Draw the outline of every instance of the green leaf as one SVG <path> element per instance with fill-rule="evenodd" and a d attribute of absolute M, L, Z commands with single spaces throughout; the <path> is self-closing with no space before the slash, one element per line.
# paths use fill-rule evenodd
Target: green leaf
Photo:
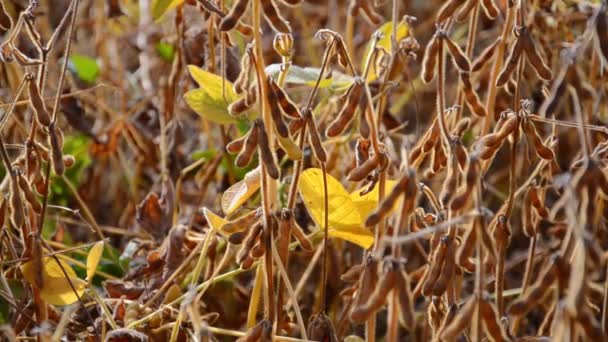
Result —
<path fill-rule="evenodd" d="M 308 85 L 312 87 L 315 85 L 320 73 L 320 68 L 306 67 L 301 67 L 293 64 L 289 69 L 288 73 L 285 79 L 287 83 Z M 350 76 L 334 71 L 329 78 L 322 79 L 319 84 L 320 88 L 342 89 L 348 87 L 355 80 Z M 277 79 L 282 67 L 282 64 L 270 64 L 265 69 L 265 73 Z"/>
<path fill-rule="evenodd" d="M 153 0 L 152 5 L 152 16 L 155 21 L 157 21 L 167 12 L 173 9 L 182 4 L 185 0 Z"/>
<path fill-rule="evenodd" d="M 169 62 L 173 61 L 173 59 L 175 55 L 175 48 L 170 44 L 163 42 L 158 42 L 155 47 L 157 52 L 161 58 Z"/>
<path fill-rule="evenodd" d="M 188 68 L 191 75 L 200 88 L 189 91 L 184 96 L 186 103 L 198 114 L 205 119 L 220 124 L 226 124 L 236 123 L 242 120 L 230 114 L 228 110 L 229 104 L 235 101 L 239 98 L 232 88 L 232 83 L 227 80 L 224 81 L 225 95 L 222 94 L 222 77 L 206 71 L 193 65 L 189 65 Z M 254 113 L 249 114 L 254 116 Z"/>
<path fill-rule="evenodd" d="M 99 75 L 100 69 L 98 65 L 96 60 L 90 57 L 83 55 L 78 54 L 74 54 L 70 57 L 69 64 L 70 70 L 76 74 L 78 78 L 88 83 L 94 83 Z"/>

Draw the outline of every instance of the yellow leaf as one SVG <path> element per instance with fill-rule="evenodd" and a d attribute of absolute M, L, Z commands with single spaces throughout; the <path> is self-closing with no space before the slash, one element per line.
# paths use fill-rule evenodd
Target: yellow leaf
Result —
<path fill-rule="evenodd" d="M 347 240 L 367 249 L 373 244 L 373 236 L 372 232 L 364 228 L 362 217 L 359 213 L 357 207 L 353 202 L 349 193 L 347 192 L 339 181 L 328 174 L 327 179 L 329 216 L 328 217 L 328 232 L 330 236 Z M 298 185 L 298 189 L 311 216 L 319 227 L 323 227 L 324 219 L 324 198 L 323 175 L 321 170 L 317 168 L 311 168 L 302 172 Z"/>
<path fill-rule="evenodd" d="M 103 253 L 104 242 L 100 241 L 93 246 L 89 252 L 87 257 L 87 261 L 86 268 L 87 274 L 86 281 L 91 282 L 94 275 Z"/>
<path fill-rule="evenodd" d="M 376 47 L 384 49 L 387 51 L 391 51 L 391 44 L 393 29 L 393 22 L 389 21 L 380 27 L 376 32 L 381 34 L 382 38 L 378 42 Z M 402 39 L 406 38 L 409 32 L 409 28 L 405 22 L 406 21 L 402 21 L 397 25 L 396 38 L 397 42 L 401 41 Z M 378 76 L 374 67 L 371 67 L 368 73 L 367 82 L 375 80 Z M 365 54 L 366 58 L 362 60 L 364 64 L 370 53 L 372 53 L 371 49 L 372 47 L 372 42 L 370 41 L 367 46 Z M 362 69 L 363 71 L 366 65 L 362 65 Z"/>
<path fill-rule="evenodd" d="M 206 219 L 208 224 L 210 228 L 217 232 L 222 234 L 222 235 L 226 236 L 228 235 L 223 232 L 222 228 L 228 221 L 214 213 L 210 210 L 205 207 L 203 209 L 203 214 Z"/>
<path fill-rule="evenodd" d="M 242 206 L 260 187 L 260 168 L 258 167 L 250 171 L 246 174 L 243 180 L 236 183 L 230 187 L 223 193 L 221 201 L 222 209 L 226 215 L 229 215 Z"/>
<path fill-rule="evenodd" d="M 185 0 L 152 0 L 152 16 L 155 21 L 157 21 L 167 12 L 173 9 L 182 4 Z"/>
<path fill-rule="evenodd" d="M 373 190 L 361 196 L 361 192 L 367 189 L 366 187 L 358 189 L 352 192 L 350 196 L 359 213 L 363 220 L 366 220 L 369 215 L 377 208 L 378 204 L 379 187 L 380 186 L 376 185 Z M 385 193 L 386 195 L 392 191 L 397 182 L 392 180 L 387 180 L 385 184 Z M 391 211 L 396 207 L 399 201 L 396 201 Z"/>
<path fill-rule="evenodd" d="M 87 283 L 79 279 L 71 267 L 66 263 L 60 260 L 50 257 L 43 257 L 43 286 L 40 290 L 40 294 L 41 298 L 51 305 L 68 305 L 77 301 L 79 296 L 82 296 L 86 287 Z M 21 270 L 26 280 L 34 284 L 36 276 L 36 272 L 33 261 L 29 261 L 21 265 Z M 76 292 L 76 294 L 70 285 L 70 281 Z M 65 275 L 62 270 L 62 266 L 65 271 Z"/>
<path fill-rule="evenodd" d="M 205 119 L 214 122 L 221 124 L 228 124 L 238 122 L 237 118 L 229 113 L 228 108 L 229 104 L 237 100 L 238 96 L 232 88 L 232 83 L 226 80 L 224 84 L 225 88 L 225 95 L 222 94 L 222 77 L 206 71 L 193 65 L 189 65 L 188 68 L 190 74 L 200 87 L 197 89 L 191 90 L 184 95 L 185 102 L 198 114 Z"/>

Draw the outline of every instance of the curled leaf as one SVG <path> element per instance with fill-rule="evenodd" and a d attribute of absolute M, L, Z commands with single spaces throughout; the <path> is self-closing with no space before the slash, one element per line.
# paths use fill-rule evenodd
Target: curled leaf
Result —
<path fill-rule="evenodd" d="M 259 167 L 247 173 L 242 181 L 237 182 L 225 191 L 222 196 L 221 203 L 222 209 L 226 215 L 229 215 L 242 206 L 260 187 L 260 169 Z"/>

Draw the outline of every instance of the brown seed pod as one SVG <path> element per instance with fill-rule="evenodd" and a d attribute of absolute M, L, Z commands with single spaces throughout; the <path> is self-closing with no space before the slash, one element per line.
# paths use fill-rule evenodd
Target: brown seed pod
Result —
<path fill-rule="evenodd" d="M 537 303 L 542 300 L 547 293 L 551 288 L 552 283 L 556 280 L 557 276 L 556 271 L 555 257 L 552 258 L 548 267 L 543 268 L 538 280 L 523 297 L 520 298 L 511 303 L 507 309 L 508 315 L 518 316 L 522 316 L 534 308 Z"/>
<path fill-rule="evenodd" d="M 544 144 L 535 126 L 532 122 L 528 120 L 524 120 L 522 123 L 522 127 L 528 138 L 530 139 L 534 146 L 535 150 L 539 157 L 546 160 L 552 160 L 556 158 L 552 150 L 546 146 Z"/>
<path fill-rule="evenodd" d="M 430 267 L 429 272 L 425 280 L 424 285 L 422 289 L 422 294 L 426 296 L 431 295 L 434 286 L 441 273 L 447 252 L 448 246 L 450 244 L 450 240 L 448 236 L 441 236 L 439 245 L 437 247 L 434 252 Z"/>
<path fill-rule="evenodd" d="M 474 7 L 478 4 L 478 0 L 468 0 L 458 11 L 456 14 L 456 20 L 457 22 L 461 22 L 465 21 L 471 12 Z"/>
<path fill-rule="evenodd" d="M 10 178 L 10 206 L 11 220 L 14 226 L 20 229 L 24 221 L 24 217 L 23 204 L 20 192 L 21 192 L 16 175 Z M 14 172 L 19 172 L 15 170 Z"/>
<path fill-rule="evenodd" d="M 261 222 L 250 228 L 246 236 L 243 241 L 243 243 L 241 247 L 237 253 L 236 260 L 237 264 L 242 264 L 249 255 L 251 250 L 255 244 L 258 240 L 258 238 L 261 234 L 263 229 L 263 225 Z"/>
<path fill-rule="evenodd" d="M 334 121 L 330 123 L 326 131 L 326 136 L 330 137 L 334 137 L 339 135 L 343 132 L 345 128 L 351 121 L 356 111 L 358 105 L 360 101 L 363 88 L 361 82 L 355 81 L 348 89 L 344 96 L 346 100 L 345 101 L 339 113 Z"/>
<path fill-rule="evenodd" d="M 243 148 L 248 137 L 251 132 L 247 132 L 245 135 L 230 142 L 226 145 L 226 151 L 231 154 L 236 154 L 240 152 Z"/>
<path fill-rule="evenodd" d="M 518 39 L 521 43 L 526 54 L 528 62 L 534 69 L 539 77 L 547 81 L 551 80 L 553 76 L 550 68 L 546 64 L 543 60 L 535 43 L 528 29 L 523 29 Z"/>
<path fill-rule="evenodd" d="M 379 279 L 377 285 L 374 290 L 363 305 L 358 305 L 353 307 L 350 317 L 353 322 L 363 322 L 382 307 L 386 302 L 389 293 L 396 285 L 400 276 L 400 272 L 396 270 L 390 270 L 382 275 Z"/>
<path fill-rule="evenodd" d="M 300 245 L 304 250 L 311 251 L 313 250 L 313 246 L 311 241 L 310 240 L 305 234 L 303 230 L 296 221 L 294 217 L 293 216 L 289 219 L 289 223 L 291 226 L 291 230 L 293 235 L 300 244 Z"/>
<path fill-rule="evenodd" d="M 36 286 L 40 289 L 44 288 L 44 280 L 43 276 L 44 272 L 43 256 L 43 252 L 39 233 L 31 233 L 29 241 L 31 242 L 31 256 L 34 267 L 35 272 L 35 276 L 34 280 Z"/>
<path fill-rule="evenodd" d="M 270 108 L 271 116 L 275 126 L 277 132 L 280 136 L 285 138 L 289 137 L 289 131 L 287 126 L 284 121 L 279 105 L 279 101 L 275 91 L 268 85 L 268 101 Z M 268 84 L 270 84 L 272 78 L 268 76 Z"/>
<path fill-rule="evenodd" d="M 21 172 L 17 172 L 17 178 L 20 188 L 23 193 L 26 200 L 30 205 L 33 210 L 37 213 L 41 213 L 42 207 L 38 201 L 30 185 Z"/>
<path fill-rule="evenodd" d="M 307 121 L 303 118 L 298 118 L 300 119 L 295 119 L 290 121 L 288 126 L 290 134 L 293 135 L 297 133 L 299 131 L 305 126 L 306 122 Z"/>
<path fill-rule="evenodd" d="M 9 16 L 4 7 L 4 3 L 0 0 L 0 26 L 3 30 L 8 31 L 12 28 L 13 24 L 11 17 Z"/>
<path fill-rule="evenodd" d="M 348 283 L 353 283 L 357 281 L 360 277 L 364 269 L 365 265 L 363 263 L 361 264 L 355 264 L 344 273 L 341 275 L 340 279 L 345 282 Z"/>
<path fill-rule="evenodd" d="M 269 330 L 272 331 L 272 323 L 267 320 L 262 320 L 248 331 L 247 330 L 247 334 L 239 338 L 236 342 L 256 342 L 260 341 L 265 331 Z"/>
<path fill-rule="evenodd" d="M 433 148 L 436 144 L 441 133 L 439 124 L 437 119 L 436 118 L 433 122 L 432 126 L 429 131 L 430 132 L 428 136 L 424 141 L 423 148 L 422 147 L 423 152 L 427 152 L 433 149 Z"/>
<path fill-rule="evenodd" d="M 474 295 L 473 297 L 469 298 L 459 311 L 450 324 L 446 326 L 446 327 L 441 334 L 441 340 L 446 341 L 455 341 L 458 337 L 470 323 L 471 317 L 473 316 L 478 300 Z"/>
<path fill-rule="evenodd" d="M 480 315 L 483 321 L 485 330 L 488 336 L 494 341 L 509 341 L 510 339 L 507 335 L 505 330 L 503 326 L 500 322 L 500 318 L 496 309 L 485 295 L 483 298 L 479 300 L 479 307 Z"/>
<path fill-rule="evenodd" d="M 407 174 L 402 177 L 399 181 L 393 188 L 386 198 L 382 201 L 379 207 L 366 219 L 365 224 L 366 227 L 370 227 L 377 224 L 388 214 L 395 204 L 400 196 L 406 191 L 410 182 L 414 182 L 415 184 L 415 179 L 409 179 L 414 173 L 413 169 L 409 169 Z"/>
<path fill-rule="evenodd" d="M 506 84 L 509 80 L 514 70 L 515 70 L 524 50 L 523 40 L 519 37 L 517 37 L 512 47 L 509 55 L 506 62 L 498 76 L 496 83 L 496 87 L 501 87 Z"/>
<path fill-rule="evenodd" d="M 398 292 L 398 300 L 400 316 L 400 319 L 405 327 L 410 331 L 414 330 L 416 323 L 415 313 L 414 308 L 414 298 L 411 292 L 410 283 L 407 275 L 404 270 L 400 272 L 400 280 L 395 288 Z"/>
<path fill-rule="evenodd" d="M 437 279 L 434 283 L 432 289 L 432 294 L 435 296 L 441 296 L 447 289 L 449 284 L 453 277 L 455 269 L 455 258 L 456 244 L 453 240 L 449 240 L 440 274 Z"/>
<path fill-rule="evenodd" d="M 258 131 L 255 124 L 249 131 L 249 132 L 246 136 L 243 147 L 237 156 L 235 161 L 235 165 L 241 168 L 245 167 L 250 164 L 258 144 Z"/>
<path fill-rule="evenodd" d="M 243 241 L 247 234 L 247 232 L 245 231 L 238 231 L 234 233 L 229 235 L 228 240 L 231 244 L 240 245 Z"/>
<path fill-rule="evenodd" d="M 59 139 L 60 133 L 53 122 L 49 127 L 48 137 L 49 141 L 49 145 L 51 149 L 51 162 L 56 175 L 61 176 L 63 173 L 65 168 L 63 163 L 62 144 Z"/>
<path fill-rule="evenodd" d="M 437 57 L 439 49 L 439 45 L 442 44 L 442 40 L 439 36 L 439 32 L 436 32 L 431 39 L 428 44 L 426 48 L 424 56 L 422 62 L 422 69 L 421 73 L 422 79 L 425 83 L 429 83 L 433 80 L 435 72 L 435 67 L 437 63 Z"/>
<path fill-rule="evenodd" d="M 477 94 L 474 90 L 470 80 L 469 73 L 460 73 L 462 87 L 466 102 L 472 112 L 476 115 L 480 117 L 486 117 L 486 111 L 484 106 L 481 102 Z"/>
<path fill-rule="evenodd" d="M 222 230 L 227 233 L 230 234 L 237 232 L 246 230 L 254 225 L 261 219 L 262 215 L 262 211 L 261 207 L 251 211 L 248 213 L 228 222 L 222 226 Z"/>
<path fill-rule="evenodd" d="M 324 312 L 320 312 L 319 314 L 311 316 L 307 330 L 308 338 L 314 341 L 338 342 L 336 332 L 330 319 Z"/>
<path fill-rule="evenodd" d="M 244 93 L 248 83 L 250 79 L 251 63 L 250 54 L 248 53 L 244 53 L 241 59 L 240 64 L 240 72 L 237 77 L 237 78 L 233 84 L 233 89 L 235 93 L 240 94 Z M 247 49 L 251 49 L 248 46 Z"/>
<path fill-rule="evenodd" d="M 269 78 L 269 83 L 270 87 L 274 92 L 277 97 L 279 104 L 283 111 L 283 114 L 293 119 L 300 119 L 302 116 L 298 108 L 289 98 L 285 92 L 273 79 Z"/>
<path fill-rule="evenodd" d="M 482 7 L 486 15 L 489 19 L 495 19 L 500 13 L 500 12 L 497 6 L 494 2 L 494 0 L 483 0 L 481 1 Z"/>
<path fill-rule="evenodd" d="M 248 4 L 250 0 L 236 0 L 233 6 L 229 12 L 221 21 L 218 27 L 220 31 L 228 31 L 235 27 L 242 16 L 244 14 Z"/>
<path fill-rule="evenodd" d="M 288 23 L 280 14 L 276 6 L 272 0 L 260 0 L 265 17 L 274 30 L 279 32 L 286 33 L 291 32 L 291 28 Z"/>
<path fill-rule="evenodd" d="M 458 45 L 454 42 L 446 35 L 444 35 L 443 40 L 446 44 L 446 45 L 456 67 L 462 72 L 469 72 L 471 67 L 470 66 L 470 62 L 468 58 Z"/>
<path fill-rule="evenodd" d="M 274 179 L 278 179 L 280 175 L 279 170 L 276 163 L 273 151 L 270 148 L 270 144 L 268 136 L 265 130 L 264 125 L 261 119 L 257 119 L 254 126 L 257 127 L 259 155 L 261 160 L 264 165 L 269 176 Z"/>
<path fill-rule="evenodd" d="M 601 53 L 603 56 L 605 61 L 608 61 L 608 19 L 606 13 L 606 8 L 600 9 L 597 15 L 596 22 L 596 32 Z"/>
<path fill-rule="evenodd" d="M 353 303 L 353 307 L 358 306 L 363 306 L 365 302 L 369 297 L 376 286 L 378 280 L 377 271 L 377 261 L 368 255 L 364 263 L 364 269 L 359 280 L 358 284 L 358 288 L 357 295 Z M 352 309 L 350 315 L 349 315 L 352 321 Z"/>
<path fill-rule="evenodd" d="M 255 259 L 258 259 L 264 255 L 266 251 L 266 244 L 261 240 L 263 239 L 258 239 L 258 240 L 250 252 L 250 256 Z"/>
<path fill-rule="evenodd" d="M 493 56 L 497 46 L 503 40 L 499 36 L 495 41 L 484 49 L 480 54 L 473 62 L 471 68 L 471 72 L 476 72 L 480 70 Z"/>
<path fill-rule="evenodd" d="M 538 186 L 534 185 L 534 186 L 530 188 L 530 192 L 529 193 L 532 206 L 533 206 L 541 217 L 546 218 L 548 217 L 548 212 L 543 202 L 540 198 L 539 190 Z"/>
<path fill-rule="evenodd" d="M 466 0 L 448 0 L 440 9 L 437 15 L 436 22 L 440 23 L 451 17 L 455 12 L 458 8 L 464 4 Z"/>
<path fill-rule="evenodd" d="M 316 158 L 319 162 L 324 163 L 327 161 L 327 155 L 322 143 L 319 132 L 314 121 L 311 110 L 307 110 L 307 113 L 305 114 L 305 118 L 307 126 L 309 132 L 308 136 L 310 145 L 313 152 Z"/>
<path fill-rule="evenodd" d="M 460 138 L 456 138 L 454 142 L 452 148 L 459 166 L 460 170 L 464 171 L 465 168 L 467 163 L 468 157 L 468 153 L 465 146 Z"/>
<path fill-rule="evenodd" d="M 28 80 L 28 83 L 30 104 L 34 111 L 37 120 L 39 124 L 45 127 L 49 126 L 51 122 L 51 119 L 44 102 L 42 98 L 37 84 L 35 80 L 31 76 Z"/>
<path fill-rule="evenodd" d="M 467 273 L 474 273 L 476 269 L 476 265 L 470 258 L 471 253 L 474 249 L 474 245 L 476 241 L 476 234 L 475 227 L 473 224 L 470 229 L 468 229 L 458 250 L 456 254 L 456 260 L 457 264 L 463 268 Z"/>
<path fill-rule="evenodd" d="M 347 177 L 347 181 L 355 182 L 360 181 L 364 179 L 378 166 L 379 162 L 378 158 L 374 155 L 361 164 L 360 166 L 355 168 L 350 171 Z"/>
<path fill-rule="evenodd" d="M 606 334 L 602 331 L 602 327 L 593 314 L 589 308 L 583 307 L 576 319 L 591 342 L 592 341 L 606 341 Z"/>
<path fill-rule="evenodd" d="M 247 111 L 251 109 L 251 108 L 255 102 L 250 103 L 248 98 L 245 96 L 238 99 L 231 103 L 228 107 L 228 111 L 231 115 L 235 116 L 239 116 Z"/>

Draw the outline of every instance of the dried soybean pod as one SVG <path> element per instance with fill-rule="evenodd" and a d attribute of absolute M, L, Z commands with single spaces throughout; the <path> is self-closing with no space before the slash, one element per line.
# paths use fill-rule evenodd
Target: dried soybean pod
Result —
<path fill-rule="evenodd" d="M 243 241 L 247 234 L 245 231 L 239 231 L 229 235 L 228 240 L 231 244 L 240 245 Z"/>
<path fill-rule="evenodd" d="M 231 115 L 236 116 L 238 116 L 249 110 L 255 102 L 250 102 L 247 96 L 245 96 L 238 99 L 231 103 L 228 107 L 228 111 Z"/>
<path fill-rule="evenodd" d="M 27 79 L 28 77 L 28 83 L 30 104 L 34 110 L 36 119 L 41 126 L 47 127 L 51 124 L 51 119 L 44 102 L 42 98 L 37 84 L 35 80 L 28 73 Z"/>
<path fill-rule="evenodd" d="M 241 337 L 236 341 L 241 342 L 256 342 L 260 340 L 264 331 L 269 324 L 272 329 L 272 324 L 267 320 L 262 320 L 248 331 L 244 336 Z"/>
<path fill-rule="evenodd" d="M 492 303 L 490 303 L 489 299 L 484 294 L 484 298 L 479 300 L 479 307 L 480 315 L 483 321 L 485 330 L 490 338 L 494 341 L 509 341 L 510 339 L 507 335 L 502 324 L 500 322 L 500 318 L 496 309 Z"/>
<path fill-rule="evenodd" d="M 18 183 L 16 175 L 12 175 L 10 179 L 10 206 L 11 220 L 14 226 L 20 229 L 23 223 L 24 217 L 23 205 L 20 193 L 20 189 Z M 19 172 L 14 170 L 13 172 Z"/>
<path fill-rule="evenodd" d="M 258 144 L 258 131 L 255 124 L 250 130 L 244 142 L 244 145 L 238 155 L 235 161 L 235 165 L 241 168 L 245 167 L 250 164 L 250 163 L 253 158 L 254 153 L 256 148 Z"/>
<path fill-rule="evenodd" d="M 56 175 L 61 176 L 63 173 L 65 168 L 63 162 L 62 147 L 59 138 L 60 133 L 55 125 L 55 123 L 51 123 L 48 128 L 49 128 L 48 134 L 49 140 L 49 145 L 51 149 L 51 162 Z"/>
<path fill-rule="evenodd" d="M 260 0 L 265 17 L 272 28 L 276 31 L 284 33 L 292 32 L 288 22 L 281 16 L 276 6 L 272 0 Z"/>
<path fill-rule="evenodd" d="M 250 252 L 250 256 L 254 258 L 255 259 L 257 259 L 261 257 L 265 254 L 266 250 L 266 245 L 262 239 L 260 238 L 253 247 Z"/>
<path fill-rule="evenodd" d="M 294 135 L 304 127 L 306 123 L 306 120 L 303 118 L 299 118 L 290 121 L 288 127 L 289 127 L 289 131 L 291 135 Z"/>
<path fill-rule="evenodd" d="M 395 287 L 400 273 L 394 270 L 390 270 L 382 275 L 379 279 L 377 285 L 365 303 L 361 305 L 353 307 L 350 317 L 353 322 L 361 322 L 367 319 L 381 308 L 386 302 L 389 292 Z"/>
<path fill-rule="evenodd" d="M 36 213 L 41 213 L 42 207 L 32 190 L 32 188 L 28 182 L 19 171 L 17 175 L 18 182 L 21 189 L 27 202 L 29 203 L 32 208 Z"/>
<path fill-rule="evenodd" d="M 361 264 L 356 264 L 350 268 L 344 273 L 341 275 L 340 279 L 345 282 L 349 283 L 353 283 L 357 281 L 360 277 L 364 269 L 365 265 L 363 263 Z"/>
<path fill-rule="evenodd" d="M 308 109 L 305 115 L 305 118 L 309 133 L 308 138 L 309 136 L 309 141 L 314 154 L 316 158 L 319 162 L 324 163 L 327 161 L 327 155 L 325 149 L 322 144 L 320 136 L 312 115 L 312 112 Z"/>
<path fill-rule="evenodd" d="M 410 181 L 410 176 L 413 172 L 409 172 L 402 177 L 399 181 L 393 188 L 389 194 L 382 202 L 376 211 L 375 211 L 366 219 L 365 224 L 366 227 L 370 227 L 375 225 L 379 223 L 389 212 L 393 207 L 399 198 L 406 190 Z"/>
<path fill-rule="evenodd" d="M 284 121 L 279 104 L 278 98 L 275 91 L 268 85 L 268 101 L 270 108 L 271 116 L 275 126 L 277 132 L 281 137 L 285 138 L 289 137 L 289 131 L 287 126 Z M 270 76 L 268 79 L 268 84 L 270 84 L 272 78 Z"/>
<path fill-rule="evenodd" d="M 456 256 L 457 264 L 463 268 L 467 273 L 474 273 L 476 268 L 475 264 L 470 258 L 470 254 L 474 249 L 474 245 L 476 241 L 475 223 L 474 222 L 470 229 L 468 229 L 458 250 Z"/>
<path fill-rule="evenodd" d="M 378 279 L 376 270 L 377 266 L 377 261 L 373 259 L 369 254 L 365 261 L 364 269 L 361 275 L 361 277 L 358 283 L 358 288 L 357 295 L 353 303 L 353 308 L 348 316 L 352 319 L 352 314 L 354 310 L 354 307 L 363 306 L 365 302 L 375 288 Z"/>
<path fill-rule="evenodd" d="M 237 254 L 236 261 L 239 265 L 248 257 L 251 250 L 258 239 L 258 236 L 261 234 L 263 226 L 260 222 L 254 226 L 250 228 L 248 232 L 243 241 L 243 243 Z"/>
<path fill-rule="evenodd" d="M 5 223 L 7 210 L 8 206 L 8 202 L 7 198 L 3 195 L 1 196 L 2 202 L 0 205 L 0 226 L 3 226 Z"/>
<path fill-rule="evenodd" d="M 355 182 L 363 180 L 365 178 L 378 166 L 379 162 L 378 158 L 376 156 L 372 156 L 359 166 L 350 171 L 346 179 L 349 181 Z"/>
<path fill-rule="evenodd" d="M 311 316 L 307 332 L 308 334 L 308 338 L 313 341 L 338 342 L 338 339 L 336 335 L 336 332 L 330 319 L 324 312 L 320 312 L 319 314 Z"/>
<path fill-rule="evenodd" d="M 269 82 L 270 88 L 274 91 L 279 103 L 279 105 L 282 109 L 284 114 L 289 117 L 295 119 L 300 119 L 302 116 L 298 108 L 289 98 L 282 88 L 278 86 L 274 80 L 269 78 Z"/>
<path fill-rule="evenodd" d="M 455 255 L 456 245 L 454 241 L 450 239 L 447 246 L 446 253 L 440 275 L 434 283 L 432 289 L 432 294 L 435 296 L 441 296 L 447 289 L 449 284 L 453 277 L 455 266 Z"/>
<path fill-rule="evenodd" d="M 481 102 L 477 94 L 474 90 L 470 80 L 469 73 L 462 73 L 460 74 L 463 87 L 463 91 L 465 96 L 465 99 L 471 111 L 476 115 L 480 117 L 486 117 L 486 111 L 484 106 Z"/>
<path fill-rule="evenodd" d="M 437 63 L 438 52 L 439 48 L 439 44 L 442 44 L 442 39 L 439 34 L 439 32 L 436 32 L 431 39 L 428 44 L 426 48 L 424 56 L 422 62 L 422 68 L 421 75 L 422 79 L 425 83 L 429 83 L 433 80 L 435 71 L 435 67 Z"/>
<path fill-rule="evenodd" d="M 400 272 L 400 281 L 398 281 L 398 286 L 395 288 L 398 292 L 398 301 L 400 314 L 400 318 L 404 326 L 411 331 L 415 327 L 416 323 L 414 307 L 414 300 L 413 296 L 411 292 L 410 283 L 409 279 L 404 270 Z"/>
<path fill-rule="evenodd" d="M 345 128 L 351 121 L 356 111 L 358 105 L 360 101 L 363 88 L 359 80 L 357 80 L 349 87 L 346 94 L 346 100 L 343 105 L 339 113 L 334 121 L 330 123 L 326 131 L 326 135 L 329 137 L 334 137 L 339 135 L 343 132 Z"/>
<path fill-rule="evenodd" d="M 248 53 L 244 53 L 241 59 L 240 64 L 241 69 L 239 74 L 238 74 L 237 78 L 233 84 L 233 89 L 235 93 L 240 94 L 244 93 L 250 78 L 251 62 L 250 56 Z M 249 49 L 249 47 L 246 48 Z"/>
<path fill-rule="evenodd" d="M 466 148 L 462 142 L 461 138 L 457 138 L 453 146 L 453 152 L 455 153 L 457 161 L 458 161 L 458 165 L 463 172 L 466 167 L 467 162 L 468 158 L 468 154 Z"/>
<path fill-rule="evenodd" d="M 221 21 L 219 25 L 219 31 L 228 31 L 235 27 L 238 22 L 245 12 L 249 0 L 236 0 L 233 6 L 229 12 Z"/>
<path fill-rule="evenodd" d="M 433 256 L 429 271 L 422 290 L 422 295 L 429 296 L 432 292 L 433 286 L 439 277 L 442 267 L 444 263 L 450 238 L 444 235 L 440 237 L 440 242 L 433 255 Z"/>
<path fill-rule="evenodd" d="M 11 17 L 9 16 L 4 7 L 4 2 L 0 0 L 0 26 L 3 30 L 8 31 L 12 28 L 13 24 Z"/>
<path fill-rule="evenodd" d="M 533 309 L 535 305 L 539 302 L 550 289 L 557 276 L 556 273 L 555 258 L 552 256 L 551 264 L 542 270 L 538 280 L 523 297 L 520 298 L 511 303 L 507 310 L 509 315 L 520 316 L 524 315 L 528 312 Z"/>
<path fill-rule="evenodd" d="M 518 40 L 522 40 L 522 45 L 527 57 L 527 60 L 533 67 L 539 77 L 547 81 L 551 80 L 553 76 L 550 68 L 546 64 L 543 60 L 535 43 L 528 29 L 523 29 Z"/>
<path fill-rule="evenodd" d="M 440 9 L 436 19 L 436 22 L 440 23 L 451 17 L 458 8 L 464 4 L 466 0 L 448 0 Z"/>
<path fill-rule="evenodd" d="M 231 234 L 237 232 L 246 230 L 251 227 L 255 224 L 260 220 L 262 213 L 262 208 L 258 208 L 253 210 L 248 213 L 228 222 L 222 226 L 222 231 L 226 232 L 227 234 Z"/>
<path fill-rule="evenodd" d="M 595 318 L 593 314 L 589 308 L 583 307 L 578 314 L 576 318 L 578 323 L 580 324 L 590 341 L 606 341 L 606 336 L 602 329 L 601 325 Z"/>
<path fill-rule="evenodd" d="M 231 154 L 236 154 L 240 152 L 244 146 L 246 141 L 248 137 L 251 132 L 249 132 L 245 134 L 245 135 L 230 142 L 226 145 L 226 151 Z"/>
<path fill-rule="evenodd" d="M 496 48 L 502 39 L 499 36 L 495 41 L 484 49 L 480 54 L 473 62 L 471 68 L 471 72 L 476 72 L 480 70 L 491 58 L 494 54 Z"/>
<path fill-rule="evenodd" d="M 467 301 L 462 307 L 449 325 L 445 328 L 441 334 L 441 340 L 446 341 L 453 341 L 457 339 L 457 338 L 470 323 L 471 317 L 473 316 L 478 300 L 476 296 L 471 296 Z"/>
<path fill-rule="evenodd" d="M 44 272 L 43 257 L 43 253 L 40 239 L 40 235 L 37 231 L 36 233 L 30 233 L 31 249 L 32 247 L 31 254 L 32 260 L 34 267 L 35 273 L 35 277 L 34 279 L 37 287 L 40 289 L 44 288 L 44 280 L 43 276 Z"/>
<path fill-rule="evenodd" d="M 600 49 L 605 61 L 608 61 L 608 19 L 606 13 L 606 5 L 604 8 L 600 8 L 599 12 L 596 19 L 596 32 Z"/>
<path fill-rule="evenodd" d="M 509 80 L 511 75 L 515 69 L 517 65 L 524 50 L 523 41 L 521 37 L 517 37 L 512 47 L 509 55 L 506 62 L 497 79 L 496 84 L 497 87 L 500 87 L 506 84 Z"/>
<path fill-rule="evenodd" d="M 265 130 L 264 125 L 261 119 L 257 119 L 254 126 L 257 127 L 258 135 L 258 142 L 259 152 L 260 158 L 264 165 L 269 176 L 274 179 L 278 179 L 280 175 L 279 170 L 276 163 L 273 151 L 270 148 L 270 144 L 268 136 Z"/>
<path fill-rule="evenodd" d="M 474 7 L 478 4 L 478 0 L 468 0 L 458 11 L 456 14 L 456 20 L 457 22 L 461 22 L 465 21 L 471 12 Z"/>
<path fill-rule="evenodd" d="M 530 138 L 534 146 L 536 153 L 543 159 L 548 160 L 552 160 L 556 158 L 552 150 L 544 145 L 542 139 L 537 131 L 535 126 L 532 122 L 528 120 L 523 120 L 522 127 L 527 136 Z"/>
<path fill-rule="evenodd" d="M 357 167 L 362 165 L 365 161 L 369 159 L 369 151 L 371 144 L 370 140 L 368 139 L 362 138 L 358 138 L 355 147 L 356 155 L 355 153 L 356 165 Z"/>
<path fill-rule="evenodd" d="M 292 214 L 292 216 L 289 220 L 289 224 L 291 225 L 291 230 L 293 235 L 300 244 L 300 245 L 304 250 L 311 251 L 313 250 L 313 246 L 311 241 L 309 239 L 305 234 L 303 230 L 295 220 L 295 219 Z"/>
<path fill-rule="evenodd" d="M 433 122 L 430 132 L 423 145 L 423 152 L 427 152 L 433 149 L 441 133 L 439 124 L 437 119 L 436 118 Z"/>
<path fill-rule="evenodd" d="M 465 72 L 469 72 L 471 67 L 470 66 L 470 62 L 468 58 L 457 44 L 450 39 L 447 35 L 444 35 L 443 39 L 446 45 L 455 65 L 460 71 Z"/>
<path fill-rule="evenodd" d="M 494 0 L 481 0 L 482 8 L 483 8 L 486 15 L 489 19 L 495 19 L 500 13 L 500 12 L 498 8 L 494 2 Z"/>

